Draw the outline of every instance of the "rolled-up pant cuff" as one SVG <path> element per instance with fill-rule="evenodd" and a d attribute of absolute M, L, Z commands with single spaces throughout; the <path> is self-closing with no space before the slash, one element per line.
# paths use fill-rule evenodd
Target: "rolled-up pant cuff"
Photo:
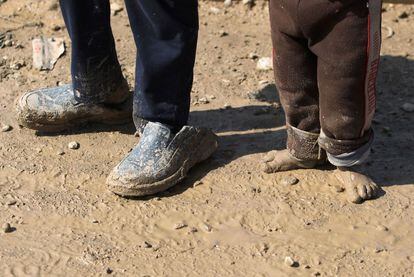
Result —
<path fill-rule="evenodd" d="M 327 137 L 322 131 L 318 140 L 320 147 L 326 150 L 328 159 L 330 163 L 336 166 L 343 167 L 350 167 L 362 164 L 369 156 L 372 144 L 374 137 L 374 132 L 370 129 L 360 138 L 353 140 L 338 140 Z"/>
<path fill-rule="evenodd" d="M 291 156 L 300 161 L 318 161 L 326 158 L 326 155 L 323 150 L 319 146 L 318 142 L 319 134 L 307 132 L 294 127 L 290 125 L 287 125 L 287 148 Z"/>

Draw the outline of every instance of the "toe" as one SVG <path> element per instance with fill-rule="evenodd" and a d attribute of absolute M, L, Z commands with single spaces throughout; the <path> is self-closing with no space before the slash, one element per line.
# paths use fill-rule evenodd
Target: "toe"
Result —
<path fill-rule="evenodd" d="M 368 198 L 367 193 L 367 189 L 366 185 L 358 185 L 358 188 L 357 188 L 359 196 L 363 199 L 364 199 L 364 200 Z"/>
<path fill-rule="evenodd" d="M 365 199 L 372 199 L 374 194 L 374 192 L 372 186 L 369 184 L 365 186 L 366 188 L 367 198 Z"/>
<path fill-rule="evenodd" d="M 264 162 L 263 170 L 264 172 L 269 174 L 270 173 L 274 173 L 278 171 L 278 167 L 276 163 L 274 162 L 266 162 L 265 164 Z"/>
<path fill-rule="evenodd" d="M 380 192 L 381 189 L 380 188 L 377 184 L 373 183 L 372 184 L 371 182 L 370 187 L 372 191 L 372 198 L 374 198 L 378 196 Z"/>
<path fill-rule="evenodd" d="M 262 162 L 270 162 L 274 160 L 275 156 L 274 151 L 272 151 L 268 153 L 262 158 Z"/>
<path fill-rule="evenodd" d="M 363 202 L 363 200 L 360 195 L 356 186 L 350 186 L 347 190 L 348 201 L 353 202 L 351 203 L 359 204 Z"/>

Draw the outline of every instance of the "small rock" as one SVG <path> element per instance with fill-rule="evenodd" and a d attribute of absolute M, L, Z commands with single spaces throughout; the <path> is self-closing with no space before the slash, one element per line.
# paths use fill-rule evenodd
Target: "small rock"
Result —
<path fill-rule="evenodd" d="M 228 32 L 224 31 L 225 30 L 220 30 L 219 33 L 220 38 L 221 37 L 228 36 Z"/>
<path fill-rule="evenodd" d="M 106 271 L 107 274 L 112 274 L 113 272 L 114 271 L 110 268 L 107 268 Z"/>
<path fill-rule="evenodd" d="M 204 230 L 207 232 L 211 232 L 212 231 L 212 227 L 208 224 L 204 223 L 205 224 L 202 224 L 203 231 Z"/>
<path fill-rule="evenodd" d="M 13 232 L 13 229 L 9 223 L 6 223 L 2 225 L 2 229 L 4 233 L 9 233 Z"/>
<path fill-rule="evenodd" d="M 390 230 L 385 226 L 383 225 L 378 225 L 377 228 L 377 230 L 386 232 Z"/>
<path fill-rule="evenodd" d="M 8 201 L 7 201 L 6 205 L 11 206 L 16 204 L 18 202 L 16 200 L 12 199 Z"/>
<path fill-rule="evenodd" d="M 18 70 L 22 68 L 25 64 L 24 62 L 14 62 L 10 64 L 10 69 L 14 70 Z"/>
<path fill-rule="evenodd" d="M 68 146 L 69 149 L 75 150 L 80 148 L 80 144 L 78 142 L 74 141 L 73 141 L 69 143 Z"/>
<path fill-rule="evenodd" d="M 144 248 L 148 248 L 146 249 L 151 248 L 152 248 L 152 244 L 150 242 L 146 241 L 143 242 L 141 247 Z"/>
<path fill-rule="evenodd" d="M 295 261 L 294 261 L 292 257 L 288 256 L 286 256 L 284 261 L 285 265 L 289 266 L 290 267 L 297 267 L 298 265 L 299 264 Z"/>
<path fill-rule="evenodd" d="M 378 253 L 386 251 L 386 249 L 382 246 L 376 246 L 374 250 L 374 253 Z"/>
<path fill-rule="evenodd" d="M 273 63 L 272 58 L 268 57 L 262 57 L 257 61 L 257 65 L 256 66 L 257 70 L 262 71 L 268 71 L 273 69 Z"/>
<path fill-rule="evenodd" d="M 231 107 L 231 105 L 227 103 L 225 103 L 223 107 L 225 109 L 230 109 Z"/>
<path fill-rule="evenodd" d="M 52 28 L 53 31 L 57 31 L 61 30 L 61 26 L 57 25 L 53 25 Z"/>
<path fill-rule="evenodd" d="M 254 60 L 258 58 L 259 56 L 255 53 L 249 53 L 248 58 Z"/>
<path fill-rule="evenodd" d="M 191 233 L 195 233 L 199 231 L 198 230 L 196 227 L 191 227 L 190 231 Z"/>
<path fill-rule="evenodd" d="M 13 128 L 9 125 L 3 125 L 1 129 L 3 133 L 4 132 L 8 132 L 12 130 Z"/>
<path fill-rule="evenodd" d="M 58 155 L 62 156 L 63 154 L 64 156 L 65 152 L 61 150 L 62 151 L 58 151 L 57 154 Z"/>
<path fill-rule="evenodd" d="M 401 107 L 401 109 L 405 111 L 406 112 L 414 112 L 414 104 L 410 103 L 406 102 L 408 103 L 404 103 Z"/>
<path fill-rule="evenodd" d="M 205 97 L 201 97 L 203 98 L 200 98 L 198 102 L 202 104 L 207 104 L 211 102 Z"/>
<path fill-rule="evenodd" d="M 173 228 L 176 230 L 182 229 L 188 226 L 185 222 L 178 222 L 180 223 L 176 223 Z"/>
<path fill-rule="evenodd" d="M 297 184 L 299 181 L 299 179 L 295 177 L 291 176 L 287 176 L 289 177 L 286 177 L 281 180 L 281 184 L 287 186 L 289 186 Z"/>
<path fill-rule="evenodd" d="M 91 222 L 95 224 L 99 223 L 99 221 L 95 219 L 94 218 Z"/>
<path fill-rule="evenodd" d="M 220 13 L 220 9 L 215 7 L 211 7 L 210 10 L 211 13 L 216 15 Z"/>
<path fill-rule="evenodd" d="M 242 3 L 247 6 L 252 7 L 254 6 L 254 0 L 243 0 Z"/>
<path fill-rule="evenodd" d="M 110 6 L 111 14 L 114 16 L 118 14 L 119 12 L 123 10 L 123 7 L 117 3 L 111 3 Z"/>
<path fill-rule="evenodd" d="M 232 4 L 232 0 L 225 0 L 224 2 L 224 6 L 227 7 L 231 6 Z"/>

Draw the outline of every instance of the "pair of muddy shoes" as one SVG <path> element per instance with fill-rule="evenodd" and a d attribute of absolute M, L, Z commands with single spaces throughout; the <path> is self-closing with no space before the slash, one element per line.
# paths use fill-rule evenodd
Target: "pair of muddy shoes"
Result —
<path fill-rule="evenodd" d="M 113 170 L 106 181 L 110 190 L 116 194 L 123 196 L 142 196 L 154 194 L 165 190 L 175 185 L 184 178 L 191 167 L 211 156 L 217 148 L 217 136 L 209 130 L 190 126 L 185 126 L 177 132 L 168 126 L 157 122 L 149 122 L 143 127 L 140 141 L 133 149 Z M 50 132 L 56 132 L 89 123 L 118 124 L 132 121 L 132 95 L 125 86 L 120 92 L 116 92 L 118 101 L 107 104 L 82 103 L 76 100 L 71 85 L 37 90 L 25 94 L 17 100 L 18 122 L 24 126 L 36 130 Z"/>
<path fill-rule="evenodd" d="M 376 184 L 367 176 L 363 174 L 361 169 L 358 165 L 353 167 L 341 168 L 339 167 L 333 171 L 330 177 L 330 182 L 334 184 L 338 189 L 346 191 L 348 200 L 353 203 L 359 204 L 367 200 L 376 198 L 381 191 L 380 187 Z M 302 161 L 297 159 L 290 154 L 287 149 L 279 151 L 271 151 L 263 158 L 263 169 L 265 173 L 272 173 L 300 169 L 305 169 L 314 168 L 328 163 L 326 158 L 316 161 Z"/>

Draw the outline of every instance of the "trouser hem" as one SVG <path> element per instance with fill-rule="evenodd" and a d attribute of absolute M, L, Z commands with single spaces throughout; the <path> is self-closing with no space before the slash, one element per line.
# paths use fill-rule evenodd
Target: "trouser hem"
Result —
<path fill-rule="evenodd" d="M 288 136 L 287 141 L 287 148 L 291 156 L 300 161 L 318 161 L 324 159 L 325 155 L 324 151 L 320 148 L 318 144 L 318 140 L 319 134 L 307 132 L 294 127 L 288 124 L 287 127 L 287 132 Z"/>

